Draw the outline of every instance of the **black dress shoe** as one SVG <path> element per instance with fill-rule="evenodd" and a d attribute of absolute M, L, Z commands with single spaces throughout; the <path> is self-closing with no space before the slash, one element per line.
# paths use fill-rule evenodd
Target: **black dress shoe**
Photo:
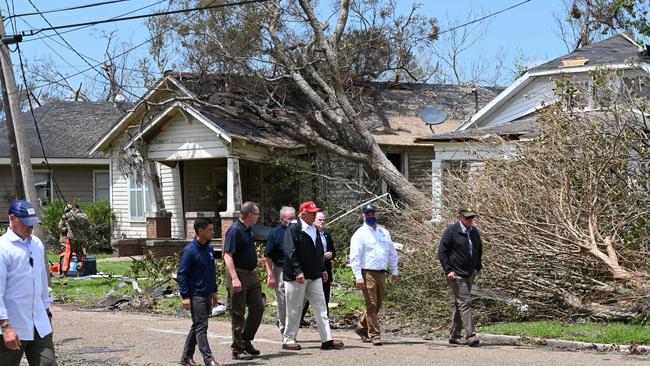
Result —
<path fill-rule="evenodd" d="M 246 343 L 245 344 L 245 351 L 251 355 L 252 355 L 256 356 L 260 354 L 260 351 L 257 349 L 253 347 L 252 343 L 248 342 Z"/>
<path fill-rule="evenodd" d="M 343 347 L 343 342 L 339 340 L 328 340 L 330 341 L 322 342 L 321 346 L 321 350 L 326 350 L 339 349 Z"/>
<path fill-rule="evenodd" d="M 232 353 L 232 358 L 235 360 L 251 360 L 255 357 L 249 353 L 245 350 L 233 350 Z"/>
<path fill-rule="evenodd" d="M 217 362 L 218 361 L 213 360 L 208 364 L 205 365 L 208 366 L 223 366 Z"/>
<path fill-rule="evenodd" d="M 191 358 L 188 359 L 182 358 L 181 359 L 179 362 L 180 365 L 189 366 L 201 366 Z"/>
<path fill-rule="evenodd" d="M 301 319 L 300 326 L 302 328 L 311 326 L 310 325 L 310 323 L 306 321 L 303 319 L 302 321 Z"/>

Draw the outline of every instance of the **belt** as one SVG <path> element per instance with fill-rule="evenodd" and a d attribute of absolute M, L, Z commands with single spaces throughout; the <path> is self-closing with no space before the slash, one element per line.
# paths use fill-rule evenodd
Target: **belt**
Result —
<path fill-rule="evenodd" d="M 383 269 L 379 270 L 371 269 L 362 269 L 363 271 L 376 272 L 383 272 L 387 273 L 388 271 Z"/>
<path fill-rule="evenodd" d="M 255 269 L 252 269 L 248 270 L 250 269 L 235 268 L 237 272 L 250 273 L 255 273 Z"/>

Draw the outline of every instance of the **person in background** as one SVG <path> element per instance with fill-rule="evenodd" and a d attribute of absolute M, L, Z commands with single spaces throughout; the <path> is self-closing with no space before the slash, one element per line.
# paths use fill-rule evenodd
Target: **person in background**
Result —
<path fill-rule="evenodd" d="M 181 254 L 177 276 L 183 308 L 191 311 L 192 325 L 186 338 L 180 364 L 190 366 L 199 366 L 192 358 L 197 344 L 206 366 L 221 366 L 214 358 L 207 339 L 208 321 L 212 306 L 216 305 L 218 300 L 217 293 L 216 270 L 211 242 L 214 235 L 214 226 L 212 220 L 207 218 L 199 218 L 194 222 L 195 238 L 185 246 Z"/>
<path fill-rule="evenodd" d="M 275 290 L 277 306 L 277 315 L 278 319 L 277 324 L 283 335 L 286 323 L 286 306 L 285 289 L 283 277 L 284 254 L 283 249 L 283 242 L 286 229 L 290 222 L 295 222 L 296 218 L 296 213 L 294 208 L 289 206 L 283 206 L 280 211 L 280 222 L 269 234 L 264 253 L 265 264 L 267 275 L 267 282 L 269 287 Z"/>
<path fill-rule="evenodd" d="M 45 249 L 40 239 L 32 234 L 34 225 L 41 223 L 32 204 L 24 200 L 14 201 L 8 210 L 10 226 L 6 233 L 0 237 L 0 366 L 18 366 L 24 353 L 30 366 L 57 366 L 52 334 L 51 313 L 49 308 L 52 301 L 48 293 L 48 274 L 44 265 Z"/>

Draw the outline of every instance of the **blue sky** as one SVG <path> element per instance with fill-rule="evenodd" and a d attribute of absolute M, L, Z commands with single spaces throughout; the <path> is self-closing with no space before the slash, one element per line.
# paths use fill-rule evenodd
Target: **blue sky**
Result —
<path fill-rule="evenodd" d="M 491 18 L 480 39 L 465 55 L 464 59 L 470 62 L 481 57 L 488 60 L 492 60 L 497 49 L 501 46 L 507 55 L 504 62 L 510 68 L 519 53 L 527 59 L 539 62 L 554 58 L 566 53 L 565 46 L 557 34 L 557 29 L 553 17 L 553 12 L 559 13 L 562 9 L 562 0 L 532 0 L 527 3 Z M 115 32 L 117 42 L 130 42 L 134 45 L 146 40 L 149 35 L 142 19 L 97 26 L 63 34 L 64 38 L 80 53 L 99 61 L 103 60 L 106 42 L 98 36 L 99 32 Z M 472 10 L 476 14 L 489 14 L 521 2 L 521 0 L 458 0 L 454 1 L 423 1 L 422 14 L 437 17 L 444 30 L 447 15 L 465 21 Z M 24 58 L 31 59 L 35 57 L 50 57 L 63 75 L 68 75 L 89 67 L 78 56 L 64 46 L 58 37 L 45 38 L 38 40 L 39 36 L 26 37 L 20 47 Z M 121 3 L 75 11 L 47 14 L 47 18 L 54 26 L 115 17 L 144 6 L 161 3 L 144 10 L 148 12 L 158 9 L 167 2 L 156 0 L 134 0 Z M 13 22 L 5 22 L 7 33 L 12 34 L 14 29 L 23 30 L 48 26 L 40 16 L 31 16 L 18 19 Z M 42 11 L 89 3 L 92 0 L 31 0 Z M 35 11 L 27 0 L 15 1 L 15 9 L 7 10 L 7 6 L 13 6 L 5 1 L 1 6 L 3 15 Z M 407 0 L 398 0 L 400 9 L 408 9 L 413 1 Z M 14 64 L 18 64 L 18 56 L 14 51 L 12 58 Z M 81 82 L 81 78 L 77 77 L 72 80 L 72 84 Z M 146 47 L 140 47 L 140 52 L 146 52 Z M 85 73 L 92 76 L 94 71 Z M 53 35 L 48 31 L 45 35 Z"/>

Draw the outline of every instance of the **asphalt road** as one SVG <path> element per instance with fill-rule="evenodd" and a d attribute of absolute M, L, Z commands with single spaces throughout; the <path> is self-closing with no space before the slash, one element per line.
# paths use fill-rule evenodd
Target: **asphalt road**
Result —
<path fill-rule="evenodd" d="M 570 352 L 542 348 L 483 345 L 478 348 L 448 346 L 444 340 L 430 341 L 417 338 L 385 336 L 383 347 L 362 343 L 352 330 L 333 330 L 334 337 L 345 341 L 345 346 L 342 350 L 321 351 L 317 329 L 301 329 L 297 339 L 303 346 L 303 350 L 296 352 L 282 351 L 279 330 L 273 325 L 262 325 L 253 344 L 263 353 L 253 361 L 233 361 L 230 356 L 230 323 L 212 318 L 209 327 L 209 338 L 212 349 L 220 363 L 246 365 L 325 365 L 334 366 L 357 365 L 488 365 L 650 365 L 650 356 L 630 356 L 614 353 Z M 189 319 L 119 312 L 94 312 L 54 307 L 54 340 L 58 359 L 66 366 L 85 365 L 175 365 L 179 361 L 185 337 L 190 325 Z M 201 359 L 197 349 L 195 360 Z"/>

